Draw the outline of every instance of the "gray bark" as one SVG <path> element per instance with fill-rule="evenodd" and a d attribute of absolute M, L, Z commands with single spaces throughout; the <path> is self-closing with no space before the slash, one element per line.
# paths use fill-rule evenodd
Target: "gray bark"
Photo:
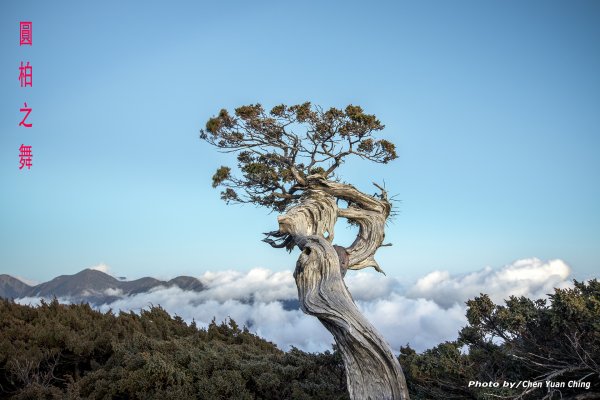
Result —
<path fill-rule="evenodd" d="M 279 230 L 269 235 L 282 239 L 284 244 L 276 245 L 273 240 L 265 239 L 272 245 L 279 247 L 297 245 L 301 250 L 294 274 L 298 289 L 300 304 L 303 311 L 318 318 L 332 334 L 341 352 L 346 368 L 348 389 L 351 399 L 409 399 L 408 392 L 403 372 L 397 359 L 383 338 L 358 310 L 343 280 L 346 269 L 359 269 L 371 266 L 382 272 L 374 258 L 375 252 L 383 245 L 385 224 L 391 209 L 384 189 L 378 197 L 364 194 L 350 185 L 329 181 L 318 175 L 307 177 L 307 187 L 299 203 L 278 218 Z M 359 225 L 359 232 L 353 244 L 347 248 L 333 245 L 334 227 L 338 217 L 346 218 Z M 347 200 L 349 207 L 338 208 L 337 199 Z"/>

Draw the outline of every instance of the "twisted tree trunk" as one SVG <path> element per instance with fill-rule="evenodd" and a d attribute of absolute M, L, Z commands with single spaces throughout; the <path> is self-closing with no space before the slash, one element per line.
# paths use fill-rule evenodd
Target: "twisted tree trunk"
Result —
<path fill-rule="evenodd" d="M 385 223 L 391 208 L 384 189 L 378 197 L 366 195 L 350 185 L 329 181 L 318 175 L 312 175 L 305 180 L 307 187 L 299 203 L 278 218 L 279 230 L 267 235 L 279 238 L 280 244 L 269 238 L 264 240 L 276 247 L 297 245 L 301 250 L 294 274 L 298 289 L 300 304 L 303 311 L 318 318 L 332 334 L 342 354 L 346 369 L 348 389 L 351 399 L 409 399 L 408 392 L 404 376 L 398 361 L 383 338 L 358 310 L 343 280 L 347 269 L 359 269 L 372 266 L 381 271 L 374 258 L 375 251 L 383 244 Z M 353 244 L 347 248 L 333 245 L 334 227 L 338 217 L 343 217 L 359 225 L 359 232 Z M 338 208 L 337 199 L 348 201 L 348 208 Z"/>

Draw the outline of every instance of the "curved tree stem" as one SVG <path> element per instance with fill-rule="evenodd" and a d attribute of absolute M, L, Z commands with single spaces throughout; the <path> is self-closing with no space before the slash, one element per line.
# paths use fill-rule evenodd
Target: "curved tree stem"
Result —
<path fill-rule="evenodd" d="M 357 269 L 372 266 L 379 268 L 373 257 L 376 250 L 383 244 L 385 222 L 390 210 L 384 190 L 380 199 L 363 194 L 351 186 L 312 176 L 306 180 L 312 185 L 303 195 L 299 204 L 290 209 L 287 213 L 278 217 L 279 231 L 269 234 L 290 241 L 302 250 L 294 274 L 298 289 L 300 304 L 303 311 L 318 318 L 331 333 L 340 349 L 346 367 L 348 389 L 351 399 L 409 399 L 408 392 L 404 376 L 398 361 L 394 356 L 389 346 L 382 337 L 358 310 L 343 280 L 346 268 Z M 346 249 L 333 245 L 334 226 L 338 216 L 345 217 L 358 223 L 360 228 L 358 236 L 352 245 Z M 338 209 L 336 199 L 346 200 L 351 205 L 346 209 Z"/>

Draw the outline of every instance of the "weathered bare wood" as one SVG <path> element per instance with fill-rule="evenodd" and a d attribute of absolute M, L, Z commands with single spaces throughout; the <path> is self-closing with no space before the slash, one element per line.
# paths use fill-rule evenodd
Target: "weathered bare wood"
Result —
<path fill-rule="evenodd" d="M 293 207 L 285 214 L 279 217 L 279 233 L 287 235 L 302 251 L 296 265 L 294 276 L 297 284 L 301 308 L 308 314 L 316 316 L 331 333 L 340 349 L 346 368 L 349 394 L 352 399 L 409 399 L 408 392 L 403 373 L 388 344 L 360 312 L 356 306 L 343 280 L 346 267 L 356 269 L 371 265 L 378 267 L 372 256 L 383 241 L 383 230 L 389 211 L 384 202 L 361 193 L 351 186 L 327 181 L 319 181 L 312 189 L 306 190 L 299 204 Z M 332 245 L 334 226 L 338 216 L 354 220 L 360 225 L 359 235 L 348 249 Z M 352 205 L 346 209 L 338 209 L 335 198 L 342 198 Z M 362 209 L 359 204 L 368 208 Z"/>
<path fill-rule="evenodd" d="M 385 236 L 384 230 L 385 226 L 386 216 L 378 212 L 363 210 L 354 206 L 344 209 L 340 209 L 338 215 L 354 221 L 359 224 L 359 231 L 355 240 L 351 246 L 346 249 L 349 257 L 348 269 L 356 270 L 372 266 L 379 272 L 383 272 L 374 258 L 374 255 L 378 248 L 381 247 Z"/>
<path fill-rule="evenodd" d="M 379 199 L 361 192 L 352 185 L 329 181 L 318 175 L 313 175 L 308 177 L 309 184 L 320 189 L 334 197 L 349 202 L 350 206 L 345 209 L 338 209 L 338 216 L 353 221 L 359 225 L 359 232 L 353 244 L 346 249 L 349 259 L 347 268 L 355 270 L 373 266 L 378 272 L 383 272 L 374 258 L 375 251 L 382 246 L 385 236 L 385 224 L 391 209 L 391 205 L 387 199 L 387 193 L 380 186 L 376 185 L 382 192 Z"/>

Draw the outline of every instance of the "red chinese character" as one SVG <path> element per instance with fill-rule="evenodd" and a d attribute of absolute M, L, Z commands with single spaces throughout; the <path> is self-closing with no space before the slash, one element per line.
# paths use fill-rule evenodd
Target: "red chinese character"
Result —
<path fill-rule="evenodd" d="M 20 165 L 19 169 L 21 170 L 21 169 L 26 166 L 29 170 L 31 168 L 32 164 L 32 154 L 31 147 L 33 146 L 25 146 L 23 143 L 20 147 L 20 152 L 19 156 L 20 160 Z"/>
<path fill-rule="evenodd" d="M 32 109 L 27 107 L 27 103 L 25 101 L 24 106 L 24 108 L 21 108 L 20 111 L 26 113 L 22 120 L 19 124 L 19 126 L 23 126 L 27 128 L 33 127 L 31 123 L 27 123 L 26 120 L 31 112 L 33 110 Z"/>
<path fill-rule="evenodd" d="M 20 46 L 25 45 L 27 45 L 31 46 L 32 44 L 32 22 L 25 22 L 21 21 L 20 24 Z"/>
<path fill-rule="evenodd" d="M 29 61 L 27 62 L 25 66 L 24 66 L 22 61 L 21 60 L 21 65 L 19 68 L 20 73 L 19 74 L 20 86 L 23 87 L 29 86 L 32 87 L 32 68 L 30 65 Z"/>

